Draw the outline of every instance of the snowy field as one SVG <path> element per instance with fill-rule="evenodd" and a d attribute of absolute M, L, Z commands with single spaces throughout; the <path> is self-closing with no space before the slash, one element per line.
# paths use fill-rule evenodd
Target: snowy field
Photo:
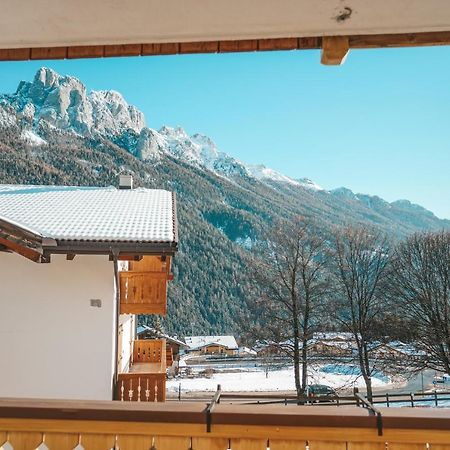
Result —
<path fill-rule="evenodd" d="M 167 388 L 169 392 L 178 392 L 180 383 L 182 392 L 209 391 L 215 391 L 219 383 L 224 391 L 239 392 L 258 392 L 265 391 L 269 392 L 286 391 L 294 391 L 295 387 L 293 367 L 284 369 L 269 371 L 267 378 L 264 370 L 258 369 L 235 372 L 228 372 L 214 373 L 208 378 L 199 376 L 194 378 L 180 378 L 167 381 Z M 357 371 L 348 366 L 338 365 L 326 365 L 311 370 L 308 379 L 308 384 L 324 384 L 339 389 L 341 388 L 364 387 L 364 382 L 362 377 L 358 376 Z M 374 388 L 382 388 L 392 384 L 392 380 L 385 375 L 380 374 L 372 378 Z"/>

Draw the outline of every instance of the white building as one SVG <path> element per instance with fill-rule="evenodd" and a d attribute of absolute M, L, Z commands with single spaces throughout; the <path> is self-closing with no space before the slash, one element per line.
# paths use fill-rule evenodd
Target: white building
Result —
<path fill-rule="evenodd" d="M 166 313 L 166 282 L 170 278 L 171 259 L 178 248 L 174 194 L 164 190 L 30 186 L 0 186 L 0 362 L 0 397 L 10 397 L 111 400 L 114 396 L 127 400 L 136 400 L 137 390 L 129 395 L 129 385 L 151 381 L 155 386 L 149 386 L 150 400 L 163 400 L 165 382 L 156 376 L 145 378 L 145 374 L 165 372 L 165 343 L 153 341 L 145 347 L 135 339 L 135 314 Z M 134 373 L 138 368 L 143 375 L 137 379 Z"/>

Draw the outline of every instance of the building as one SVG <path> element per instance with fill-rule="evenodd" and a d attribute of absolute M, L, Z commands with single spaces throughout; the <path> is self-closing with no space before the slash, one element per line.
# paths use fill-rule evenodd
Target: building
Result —
<path fill-rule="evenodd" d="M 185 341 L 188 346 L 189 353 L 200 355 L 213 355 L 234 356 L 238 354 L 238 346 L 234 336 L 186 336 Z"/>
<path fill-rule="evenodd" d="M 152 400 L 165 398 L 165 339 L 150 341 L 135 340 L 135 314 L 165 314 L 167 282 L 171 277 L 171 261 L 177 249 L 177 231 L 174 195 L 170 192 L 161 190 L 40 186 L 0 186 L 0 343 L 0 360 L 4 362 L 0 375 L 0 397 L 11 397 L 110 400 L 114 397 L 126 400 L 137 400 L 138 388 Z"/>

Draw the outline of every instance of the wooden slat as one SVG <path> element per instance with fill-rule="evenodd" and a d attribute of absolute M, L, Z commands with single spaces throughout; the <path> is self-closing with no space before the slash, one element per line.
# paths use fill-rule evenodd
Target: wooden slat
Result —
<path fill-rule="evenodd" d="M 33 60 L 63 59 L 67 58 L 67 47 L 55 47 L 51 48 L 46 47 L 42 48 L 31 48 L 31 54 L 30 59 Z"/>
<path fill-rule="evenodd" d="M 105 46 L 75 46 L 71 47 L 68 47 L 67 56 L 68 59 L 87 58 L 100 58 L 105 56 Z"/>
<path fill-rule="evenodd" d="M 142 44 L 142 56 L 149 55 L 166 55 L 175 54 L 179 53 L 179 43 L 152 43 L 148 44 Z"/>
<path fill-rule="evenodd" d="M 341 442 L 319 441 L 308 441 L 309 449 L 310 450 L 347 450 L 347 446 L 346 442 Z"/>
<path fill-rule="evenodd" d="M 298 38 L 283 38 L 281 39 L 260 39 L 258 42 L 258 48 L 260 51 L 277 50 L 292 50 L 298 48 Z"/>
<path fill-rule="evenodd" d="M 142 51 L 142 44 L 129 44 L 127 45 L 109 45 L 105 46 L 104 51 L 104 56 L 107 57 L 132 56 L 137 56 L 141 55 Z"/>
<path fill-rule="evenodd" d="M 388 449 L 391 450 L 426 450 L 427 448 L 426 443 L 422 444 L 413 444 L 409 443 L 409 444 L 398 443 L 394 443 L 388 442 Z"/>
<path fill-rule="evenodd" d="M 192 437 L 192 446 L 193 450 L 228 450 L 228 439 L 224 438 L 216 438 L 196 437 Z"/>
<path fill-rule="evenodd" d="M 157 450 L 188 450 L 190 446 L 190 437 L 170 437 L 160 436 L 155 438 L 155 446 Z"/>
<path fill-rule="evenodd" d="M 28 48 L 25 48 L 21 49 L 0 49 L 0 60 L 6 61 L 29 60 L 31 55 L 31 50 Z"/>
<path fill-rule="evenodd" d="M 219 52 L 223 53 L 230 52 L 250 52 L 258 50 L 258 40 L 254 39 L 255 40 L 248 40 L 226 41 L 219 41 Z"/>
<path fill-rule="evenodd" d="M 247 438 L 239 439 L 235 439 L 231 438 L 231 450 L 267 450 L 267 439 L 245 439 Z"/>
<path fill-rule="evenodd" d="M 450 450 L 450 442 L 448 445 L 436 444 L 438 445 L 432 444 L 430 446 L 430 450 Z"/>
<path fill-rule="evenodd" d="M 115 443 L 115 436 L 106 434 L 82 434 L 81 443 L 85 450 L 111 450 Z M 58 449 L 54 449 L 50 448 L 49 450 L 60 450 Z"/>
<path fill-rule="evenodd" d="M 184 54 L 201 53 L 214 53 L 218 52 L 219 48 L 219 41 L 212 41 L 210 42 L 192 42 L 180 43 L 179 52 Z"/>
<path fill-rule="evenodd" d="M 49 433 L 45 434 L 45 443 L 50 450 L 73 450 L 78 443 L 79 438 L 77 434 L 50 433 Z"/>
<path fill-rule="evenodd" d="M 118 443 L 120 450 L 150 450 L 153 444 L 153 440 L 151 436 L 145 436 L 123 435 L 119 435 L 118 439 Z M 90 450 L 86 448 L 85 450 Z"/>
<path fill-rule="evenodd" d="M 321 47 L 321 42 L 322 38 L 320 37 L 301 37 L 299 38 L 298 39 L 298 48 L 301 49 L 317 49 Z"/>
<path fill-rule="evenodd" d="M 270 450 L 305 450 L 306 448 L 306 443 L 305 441 L 283 440 L 270 440 Z"/>
<path fill-rule="evenodd" d="M 9 433 L 9 441 L 14 448 L 14 450 L 34 450 L 42 441 L 42 432 L 23 432 L 25 431 L 18 432 L 14 431 Z"/>
<path fill-rule="evenodd" d="M 347 450 L 386 450 L 386 446 L 385 443 L 381 443 L 371 442 L 367 443 L 361 442 L 351 442 L 347 443 Z"/>

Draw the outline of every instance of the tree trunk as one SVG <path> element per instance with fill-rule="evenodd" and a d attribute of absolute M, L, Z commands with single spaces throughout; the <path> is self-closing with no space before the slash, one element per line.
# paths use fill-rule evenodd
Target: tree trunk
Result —
<path fill-rule="evenodd" d="M 364 379 L 366 386 L 367 395 L 367 399 L 371 404 L 373 400 L 373 399 L 372 380 L 370 375 L 366 375 L 365 374 Z"/>
<path fill-rule="evenodd" d="M 297 400 L 300 401 L 300 399 L 303 393 L 301 385 L 300 376 L 300 355 L 299 346 L 298 331 L 297 334 L 294 330 L 294 351 L 293 353 L 294 371 L 295 383 L 297 395 Z M 296 326 L 294 329 L 295 330 Z"/>
<path fill-rule="evenodd" d="M 307 386 L 307 374 L 308 364 L 307 345 L 308 341 L 306 337 L 304 336 L 302 343 L 301 361 L 302 363 L 302 379 L 301 384 L 302 394 L 304 394 Z"/>

